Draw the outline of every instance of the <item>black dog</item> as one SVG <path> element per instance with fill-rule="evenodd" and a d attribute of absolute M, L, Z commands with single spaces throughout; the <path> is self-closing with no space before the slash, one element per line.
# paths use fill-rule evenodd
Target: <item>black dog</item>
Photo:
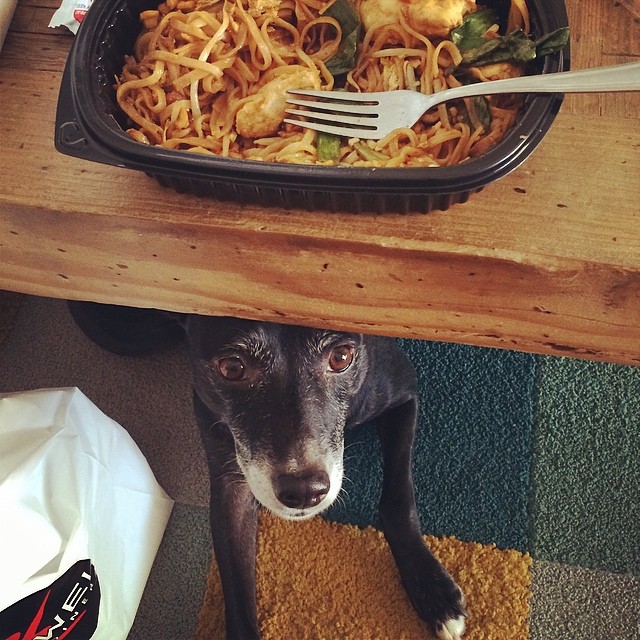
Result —
<path fill-rule="evenodd" d="M 211 483 L 211 524 L 215 554 L 222 581 L 228 640 L 251 640 L 260 638 L 257 620 L 255 582 L 258 509 L 261 504 L 283 518 L 303 520 L 321 512 L 331 504 L 340 492 L 343 472 L 343 437 L 345 428 L 372 421 L 377 425 L 383 456 L 383 481 L 380 510 L 383 529 L 411 604 L 433 632 L 442 640 L 459 640 L 464 630 L 464 598 L 459 588 L 426 547 L 421 536 L 411 474 L 412 451 L 418 410 L 414 369 L 393 339 L 226 318 L 189 316 L 182 319 L 192 360 L 195 412 L 206 451 Z M 165 316 L 153 316 L 154 311 L 130 310 L 70 302 L 71 313 L 87 335 L 106 348 L 119 353 L 140 352 L 175 339 L 175 329 Z"/>
<path fill-rule="evenodd" d="M 228 640 L 248 640 L 260 637 L 256 616 L 255 573 L 257 514 L 259 503 L 285 519 L 306 519 L 329 507 L 340 491 L 343 471 L 343 429 L 375 419 L 383 448 L 383 485 L 380 507 L 383 528 L 407 593 L 418 614 L 441 639 L 458 640 L 464 629 L 464 606 L 461 591 L 423 543 L 417 514 L 411 474 L 412 448 L 417 419 L 415 370 L 393 339 L 226 318 L 188 317 L 186 327 L 193 368 L 195 409 L 204 442 L 211 478 L 211 520 L 215 552 L 223 586 Z"/>

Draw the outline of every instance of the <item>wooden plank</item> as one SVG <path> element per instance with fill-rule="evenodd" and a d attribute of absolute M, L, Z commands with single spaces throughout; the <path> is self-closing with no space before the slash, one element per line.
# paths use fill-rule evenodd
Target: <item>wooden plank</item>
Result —
<path fill-rule="evenodd" d="M 70 35 L 52 30 L 52 34 L 10 31 L 5 42 L 0 59 L 0 80 L 5 82 L 24 83 L 28 79 L 24 76 L 20 77 L 15 73 L 15 69 L 19 69 L 23 72 L 30 71 L 50 71 L 61 77 L 68 55 L 68 51 L 72 41 Z"/>
<path fill-rule="evenodd" d="M 66 47 L 70 46 L 73 39 L 73 35 L 67 28 L 52 28 L 48 26 L 59 3 L 56 3 L 56 7 L 44 6 L 41 4 L 32 4 L 24 2 L 20 2 L 17 7 L 15 13 L 12 23 L 12 33 L 22 33 L 41 34 L 49 36 L 60 36 L 67 41 Z"/>
<path fill-rule="evenodd" d="M 0 284 L 6 289 L 27 289 L 30 293 L 211 314 L 226 314 L 394 335 L 456 341 L 479 345 L 576 356 L 640 365 L 640 277 L 636 271 L 589 262 L 540 256 L 537 264 L 527 256 L 456 253 L 426 249 L 427 242 L 404 243 L 403 249 L 375 240 L 366 244 L 323 236 L 302 238 L 284 233 L 259 232 L 244 225 L 220 233 L 214 226 L 193 220 L 166 222 L 72 213 L 44 216 L 40 209 L 20 205 L 1 218 L 0 234 L 3 256 Z"/>
<path fill-rule="evenodd" d="M 640 0 L 620 0 L 620 4 L 628 10 L 634 18 L 635 20 L 640 21 Z"/>
<path fill-rule="evenodd" d="M 21 0 L 17 25 L 0 58 L 0 88 L 4 97 L 0 123 L 4 152 L 0 156 L 0 287 L 35 294 L 217 314 L 225 314 L 565 355 L 640 364 L 640 134 L 637 94 L 604 102 L 580 95 L 566 102 L 547 137 L 525 165 L 470 199 L 469 203 L 427 215 L 356 215 L 270 209 L 193 197 L 166 190 L 141 173 L 69 158 L 54 151 L 52 136 L 60 77 L 72 37 L 42 28 L 51 8 L 48 4 Z M 623 42 L 620 16 L 596 1 L 583 14 L 572 1 L 570 8 L 581 24 L 572 55 L 612 64 L 615 56 L 635 57 L 637 40 L 630 36 L 627 49 L 607 48 L 607 40 L 596 35 L 604 21 L 615 18 L 618 42 Z"/>
<path fill-rule="evenodd" d="M 570 0 L 566 2 L 571 34 L 571 68 L 578 69 L 626 63 L 640 60 L 640 23 L 631 17 L 628 10 L 619 3 L 608 0 L 590 0 L 579 2 Z M 565 95 L 564 108 L 569 111 L 588 115 L 619 114 L 624 117 L 640 119 L 640 100 L 636 92 L 621 94 L 603 94 Z"/>

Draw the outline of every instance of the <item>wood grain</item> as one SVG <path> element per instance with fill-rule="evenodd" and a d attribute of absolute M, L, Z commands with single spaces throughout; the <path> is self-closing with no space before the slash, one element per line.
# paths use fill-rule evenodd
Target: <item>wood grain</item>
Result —
<path fill-rule="evenodd" d="M 548 136 L 522 167 L 475 195 L 468 203 L 426 215 L 378 215 L 293 211 L 229 203 L 174 193 L 141 173 L 74 159 L 56 152 L 52 142 L 57 96 L 62 69 L 72 38 L 62 31 L 46 28 L 53 10 L 49 3 L 21 1 L 0 59 L 0 128 L 4 151 L 0 158 L 0 288 L 33 294 L 213 314 L 222 314 L 572 356 L 640 365 L 640 96 L 568 96 Z M 573 28 L 572 61 L 573 68 L 638 59 L 638 26 L 624 7 L 607 2 L 576 2 L 567 2 Z"/>

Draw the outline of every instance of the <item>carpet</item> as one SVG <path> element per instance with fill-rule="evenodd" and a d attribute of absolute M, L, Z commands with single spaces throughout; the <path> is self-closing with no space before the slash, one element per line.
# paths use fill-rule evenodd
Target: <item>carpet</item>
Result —
<path fill-rule="evenodd" d="M 640 368 L 419 341 L 400 342 L 419 369 L 422 405 L 414 468 L 423 534 L 467 592 L 470 612 L 468 637 L 501 640 L 640 640 L 640 463 Z M 75 325 L 64 301 L 0 292 L 0 392 L 76 385 L 107 414 L 125 427 L 145 454 L 158 480 L 176 503 L 128 640 L 223 640 L 221 600 L 211 560 L 206 463 L 191 407 L 190 369 L 185 347 L 136 358 L 111 355 L 90 342 Z M 421 628 L 397 581 L 379 526 L 376 503 L 380 479 L 379 448 L 373 429 L 363 428 L 350 432 L 346 455 L 347 476 L 340 505 L 309 523 L 284 523 L 263 517 L 260 536 L 259 579 L 260 620 L 268 637 L 283 640 L 397 640 Z"/>
<path fill-rule="evenodd" d="M 457 345 L 403 340 L 399 342 L 417 367 L 421 400 L 421 422 L 416 441 L 414 469 L 418 506 L 426 542 L 459 583 L 468 598 L 468 640 L 527 640 L 531 638 L 640 639 L 640 564 L 640 466 L 636 452 L 640 441 L 640 369 Z M 375 430 L 364 425 L 347 434 L 345 491 L 338 503 L 322 515 L 306 523 L 284 522 L 268 514 L 261 515 L 257 574 L 259 619 L 264 640 L 410 640 L 429 637 L 404 595 L 388 548 L 378 526 L 377 503 L 381 477 L 380 458 Z M 196 636 L 197 640 L 224 639 L 223 607 L 216 562 L 212 563 Z M 585 624 L 583 606 L 617 609 L 610 626 Z M 545 602 L 532 586 L 532 579 L 552 581 L 543 594 L 556 589 L 556 599 Z M 607 570 L 619 575 L 606 594 L 601 591 Z"/>
<path fill-rule="evenodd" d="M 264 640 L 339 638 L 417 640 L 425 639 L 425 629 L 413 611 L 403 592 L 391 554 L 382 534 L 372 527 L 365 528 L 329 522 L 322 518 L 300 523 L 284 521 L 264 511 L 261 515 L 257 563 L 257 592 L 260 624 Z M 425 537 L 425 541 L 439 560 L 445 564 L 465 593 L 471 607 L 466 638 L 476 640 L 490 637 L 506 639 L 527 638 L 530 556 L 514 551 L 499 550 L 495 546 L 462 542 L 453 538 Z M 197 637 L 203 640 L 224 638 L 222 595 L 216 564 L 210 571 Z"/>

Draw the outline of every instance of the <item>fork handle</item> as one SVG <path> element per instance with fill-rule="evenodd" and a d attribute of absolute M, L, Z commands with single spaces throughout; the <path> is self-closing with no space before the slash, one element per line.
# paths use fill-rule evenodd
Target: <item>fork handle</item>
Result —
<path fill-rule="evenodd" d="M 640 90 L 640 62 L 612 66 L 520 77 L 473 84 L 451 89 L 448 93 L 453 98 L 459 98 L 483 95 L 505 93 L 570 93 L 636 91 Z"/>

